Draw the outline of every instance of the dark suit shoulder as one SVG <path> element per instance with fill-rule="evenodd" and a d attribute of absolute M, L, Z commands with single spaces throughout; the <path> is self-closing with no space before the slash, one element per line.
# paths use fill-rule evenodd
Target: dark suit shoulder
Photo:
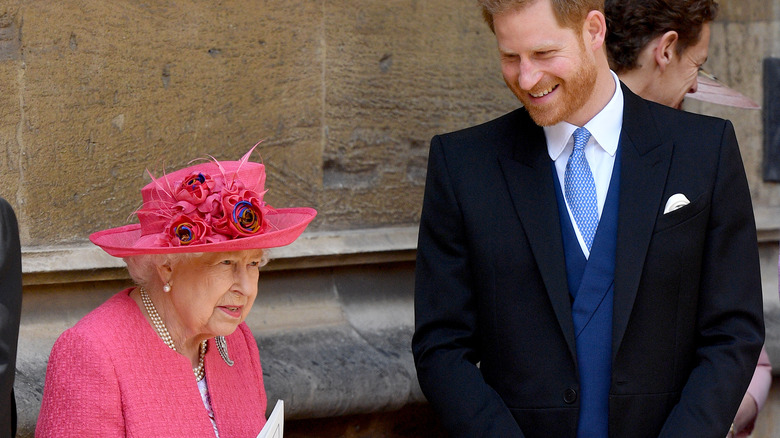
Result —
<path fill-rule="evenodd" d="M 727 126 L 731 123 L 724 119 L 675 109 L 667 106 L 643 99 L 624 87 L 625 102 L 624 131 L 626 128 L 632 137 L 640 135 L 647 136 L 657 136 L 661 142 L 673 141 L 678 144 L 710 142 L 719 140 Z"/>
<path fill-rule="evenodd" d="M 698 126 L 705 128 L 715 129 L 723 127 L 727 120 L 720 118 L 672 108 L 652 102 L 647 103 L 652 106 L 651 110 L 656 114 L 659 122 L 664 126 L 679 124 Z"/>
<path fill-rule="evenodd" d="M 433 142 L 440 142 L 448 154 L 467 155 L 477 159 L 500 155 L 511 155 L 524 145 L 544 145 L 544 134 L 543 129 L 534 123 L 525 109 L 521 107 L 497 118 L 484 123 L 460 130 L 435 136 Z"/>
<path fill-rule="evenodd" d="M 503 138 L 519 130 L 538 128 L 533 122 L 525 109 L 521 107 L 499 117 L 481 124 L 473 126 L 463 129 L 439 135 L 445 142 L 460 143 L 471 143 L 477 141 L 493 140 Z"/>

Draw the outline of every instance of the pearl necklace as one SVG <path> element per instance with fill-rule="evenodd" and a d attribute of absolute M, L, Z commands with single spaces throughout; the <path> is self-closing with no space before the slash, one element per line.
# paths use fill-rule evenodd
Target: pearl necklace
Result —
<path fill-rule="evenodd" d="M 164 323 L 158 313 L 154 304 L 143 287 L 140 287 L 140 295 L 145 308 L 158 335 L 168 347 L 175 351 L 177 351 L 173 340 Z M 199 359 L 198 368 L 192 368 L 197 381 L 201 381 L 205 375 L 204 359 L 207 347 L 207 341 L 205 340 L 201 342 L 199 349 Z"/>

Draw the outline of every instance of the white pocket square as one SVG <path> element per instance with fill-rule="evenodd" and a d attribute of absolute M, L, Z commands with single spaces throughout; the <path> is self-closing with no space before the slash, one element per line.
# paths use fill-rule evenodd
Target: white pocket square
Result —
<path fill-rule="evenodd" d="M 690 203 L 686 196 L 680 193 L 678 193 L 671 196 L 666 203 L 664 211 L 664 215 L 678 209 Z"/>

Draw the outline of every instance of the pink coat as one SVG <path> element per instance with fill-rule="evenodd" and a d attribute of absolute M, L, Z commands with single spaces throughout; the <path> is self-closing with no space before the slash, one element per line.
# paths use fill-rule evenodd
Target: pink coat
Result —
<path fill-rule="evenodd" d="M 41 409 L 36 430 L 36 437 L 215 437 L 212 425 L 205 410 L 189 360 L 167 347 L 146 320 L 127 289 L 114 296 L 62 334 L 54 345 L 49 359 Z M 235 332 L 226 338 L 230 357 L 235 363 L 233 367 L 228 367 L 219 354 L 213 339 L 209 339 L 205 362 L 206 379 L 220 437 L 255 437 L 265 424 L 266 398 L 257 344 L 248 327 L 242 323 Z"/>

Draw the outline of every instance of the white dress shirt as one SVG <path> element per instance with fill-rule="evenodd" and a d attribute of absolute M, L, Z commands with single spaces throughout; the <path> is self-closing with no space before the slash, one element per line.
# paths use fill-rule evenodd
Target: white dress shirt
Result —
<path fill-rule="evenodd" d="M 585 155 L 592 172 L 596 189 L 598 214 L 601 219 L 614 165 L 622 126 L 624 103 L 623 95 L 617 75 L 611 72 L 616 84 L 613 96 L 603 109 L 583 126 L 592 134 L 585 147 Z M 573 149 L 573 133 L 578 127 L 564 121 L 551 126 L 543 127 L 545 134 L 549 156 L 554 162 L 560 184 L 563 189 L 566 164 Z M 586 258 L 589 258 L 589 251 L 575 220 L 567 199 L 566 206 L 578 240 Z"/>

